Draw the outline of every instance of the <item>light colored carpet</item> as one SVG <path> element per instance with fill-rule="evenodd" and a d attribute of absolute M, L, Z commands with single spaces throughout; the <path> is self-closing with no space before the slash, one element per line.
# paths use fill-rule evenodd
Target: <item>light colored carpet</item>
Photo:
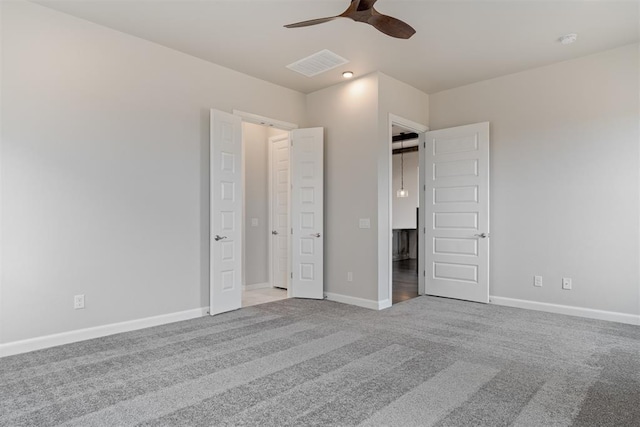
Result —
<path fill-rule="evenodd" d="M 127 426 L 131 425 L 282 426 L 338 425 L 343 426 L 640 426 L 640 327 L 446 299 L 419 297 L 378 312 L 326 301 L 289 299 L 255 306 L 222 315 L 191 320 L 0 359 L 0 426 Z"/>

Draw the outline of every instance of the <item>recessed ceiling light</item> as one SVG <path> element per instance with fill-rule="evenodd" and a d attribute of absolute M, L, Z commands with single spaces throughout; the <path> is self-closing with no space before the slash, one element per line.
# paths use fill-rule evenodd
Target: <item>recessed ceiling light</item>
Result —
<path fill-rule="evenodd" d="M 355 74 L 351 71 L 346 71 L 342 73 L 343 78 L 348 79 L 352 78 L 354 75 Z"/>
<path fill-rule="evenodd" d="M 575 33 L 571 33 L 563 36 L 558 39 L 558 40 L 561 44 L 566 45 L 574 43 L 577 39 L 577 34 Z"/>

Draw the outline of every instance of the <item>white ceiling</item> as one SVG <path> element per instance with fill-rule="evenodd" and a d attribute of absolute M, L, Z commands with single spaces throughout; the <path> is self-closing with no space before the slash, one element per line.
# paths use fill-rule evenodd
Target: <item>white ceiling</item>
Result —
<path fill-rule="evenodd" d="M 306 28 L 286 29 L 283 24 L 339 14 L 348 6 L 350 0 L 284 0 L 39 0 L 38 3 L 160 44 L 256 77 L 306 93 L 330 86 L 340 81 L 342 71 L 349 69 L 360 75 L 379 71 L 430 93 L 576 57 L 639 41 L 639 3 L 635 1 L 528 1 L 514 0 L 492 1 L 425 1 L 379 0 L 375 7 L 381 12 L 406 21 L 418 31 L 409 41 L 391 38 L 366 25 L 345 18 Z M 323 49 L 328 49 L 350 60 L 349 64 L 312 78 L 297 74 L 284 66 Z M 571 32 L 579 33 L 578 42 L 565 46 L 557 42 L 558 37 Z"/>

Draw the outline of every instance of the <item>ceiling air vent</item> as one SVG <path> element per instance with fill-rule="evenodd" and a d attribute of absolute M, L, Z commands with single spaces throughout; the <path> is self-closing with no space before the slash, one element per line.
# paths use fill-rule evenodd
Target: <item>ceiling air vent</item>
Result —
<path fill-rule="evenodd" d="M 312 77 L 349 62 L 349 61 L 326 49 L 288 65 L 286 67 L 308 77 Z"/>

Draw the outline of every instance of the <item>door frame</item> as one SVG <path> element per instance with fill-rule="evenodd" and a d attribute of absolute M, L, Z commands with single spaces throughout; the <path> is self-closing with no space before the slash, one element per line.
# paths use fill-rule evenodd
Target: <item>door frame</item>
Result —
<path fill-rule="evenodd" d="M 379 251 L 379 257 L 378 262 L 380 266 L 387 266 L 387 271 L 386 278 L 388 282 L 389 302 L 389 306 L 392 306 L 393 296 L 393 267 L 392 260 L 393 230 L 392 226 L 393 214 L 393 166 L 392 129 L 393 123 L 413 131 L 419 134 L 419 196 L 419 203 L 420 213 L 424 212 L 424 162 L 424 133 L 430 129 L 427 126 L 394 114 L 389 112 L 388 123 L 388 149 L 386 150 L 388 166 L 388 186 L 386 194 L 388 198 L 387 225 L 388 233 L 386 238 L 386 242 L 382 242 L 384 250 Z M 419 237 L 419 244 L 418 253 L 423 255 L 424 245 L 424 232 L 420 234 L 420 229 L 425 227 L 420 222 L 420 215 L 418 219 L 417 229 Z M 425 276 L 419 274 L 418 281 L 418 295 L 424 295 L 425 291 Z M 419 272 L 424 270 L 424 260 L 418 257 Z M 384 236 L 384 231 L 379 235 Z"/>
<path fill-rule="evenodd" d="M 240 117 L 243 123 L 250 123 L 273 128 L 288 132 L 290 137 L 290 131 L 300 128 L 297 124 L 288 122 L 235 109 L 234 108 L 232 114 Z M 244 135 L 243 134 L 241 140 L 242 146 L 242 159 L 241 163 L 242 171 L 242 180 L 243 190 L 246 184 L 245 181 L 246 160 Z M 246 218 L 246 206 L 243 202 L 242 213 L 242 218 L 241 229 L 243 233 L 245 232 Z M 269 244 L 268 256 L 269 260 L 268 277 L 269 284 L 273 287 L 271 281 L 271 248 Z M 246 264 L 246 258 L 245 245 L 243 245 L 242 258 L 242 268 L 243 274 Z M 268 222 L 271 227 L 271 197 L 269 200 Z M 268 150 L 269 173 L 271 168 L 270 164 L 271 156 L 271 145 Z M 290 281 L 287 291 L 287 297 L 291 298 L 291 289 L 292 285 Z M 289 234 L 289 244 L 291 244 L 291 237 Z M 243 282 L 246 278 L 246 275 L 243 275 Z M 268 232 L 270 237 L 271 230 L 269 228 Z M 268 192 L 271 193 L 271 187 Z"/>
<path fill-rule="evenodd" d="M 268 223 L 269 227 L 268 234 L 269 243 L 268 260 L 268 265 L 269 283 L 272 288 L 274 287 L 273 278 L 273 266 L 274 258 L 273 253 L 271 232 L 274 228 L 273 206 L 274 196 L 273 167 L 273 159 L 274 143 L 286 138 L 289 142 L 289 151 L 291 148 L 291 138 L 290 131 L 287 131 L 286 137 L 282 136 L 286 134 L 273 136 L 268 138 L 268 195 L 269 204 L 268 217 Z M 290 279 L 291 269 L 291 255 L 290 251 L 291 241 L 291 235 L 289 232 L 288 237 L 288 251 L 287 274 L 287 296 L 291 298 L 291 283 Z M 287 224 L 287 230 L 291 229 L 291 220 L 290 216 L 291 206 L 291 164 L 289 164 L 288 172 L 289 178 L 289 187 L 287 196 L 288 200 L 288 207 L 289 212 Z M 290 150 L 289 155 L 292 154 Z"/>
<path fill-rule="evenodd" d="M 232 114 L 241 117 L 242 121 L 251 123 L 275 128 L 286 131 L 289 131 L 300 128 L 297 124 L 279 120 L 259 115 L 238 110 L 234 109 Z"/>

